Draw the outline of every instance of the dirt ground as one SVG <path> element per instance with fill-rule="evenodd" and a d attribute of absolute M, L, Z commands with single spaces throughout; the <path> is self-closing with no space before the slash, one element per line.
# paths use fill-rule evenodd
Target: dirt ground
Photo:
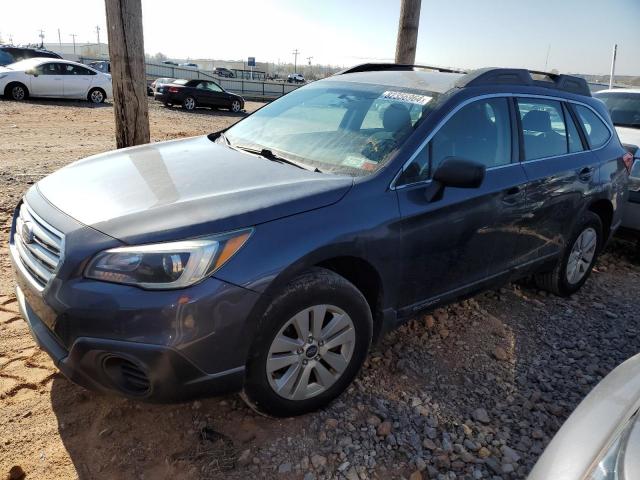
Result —
<path fill-rule="evenodd" d="M 583 290 L 568 300 L 549 296 L 527 285 L 512 285 L 422 316 L 389 335 L 375 348 L 354 385 L 326 410 L 294 419 L 277 420 L 257 416 L 235 395 L 170 405 L 152 405 L 92 393 L 67 381 L 35 344 L 24 321 L 18 315 L 7 251 L 8 232 L 13 209 L 31 183 L 73 160 L 114 148 L 113 106 L 90 107 L 83 103 L 38 101 L 19 103 L 0 101 L 0 479 L 18 465 L 29 479 L 120 478 L 161 479 L 204 478 L 345 478 L 352 480 L 371 478 L 486 478 L 523 479 L 563 421 L 592 387 L 617 364 L 640 350 L 640 319 L 637 314 L 640 272 L 636 250 L 627 243 L 614 241 Z M 210 133 L 242 118 L 226 112 L 168 110 L 154 104 L 150 109 L 152 141 Z M 248 111 L 260 105 L 248 103 Z"/>

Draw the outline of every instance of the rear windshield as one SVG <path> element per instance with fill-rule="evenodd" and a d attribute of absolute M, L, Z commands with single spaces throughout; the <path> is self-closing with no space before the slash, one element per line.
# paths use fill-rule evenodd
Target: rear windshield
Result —
<path fill-rule="evenodd" d="M 267 149 L 281 156 L 322 171 L 359 176 L 369 174 L 381 168 L 404 143 L 420 122 L 429 114 L 439 93 L 376 85 L 333 81 L 329 82 L 317 82 L 297 90 L 271 103 L 226 131 L 225 136 L 232 145 L 259 150 Z"/>
<path fill-rule="evenodd" d="M 612 121 L 616 126 L 620 126 L 636 128 L 640 128 L 640 93 L 605 92 L 596 94 L 596 97 L 604 102 L 610 114 Z"/>

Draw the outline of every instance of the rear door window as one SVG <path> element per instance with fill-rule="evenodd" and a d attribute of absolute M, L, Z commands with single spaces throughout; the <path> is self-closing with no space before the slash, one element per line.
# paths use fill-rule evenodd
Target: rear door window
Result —
<path fill-rule="evenodd" d="M 563 109 L 561 102 L 553 100 L 518 98 L 517 102 L 521 123 L 524 147 L 525 160 L 532 160 L 568 154 L 569 150 L 566 125 L 565 125 Z"/>
<path fill-rule="evenodd" d="M 592 149 L 601 147 L 609 140 L 611 133 L 603 121 L 589 108 L 582 105 L 574 105 L 575 110 L 581 122 L 590 146 Z"/>

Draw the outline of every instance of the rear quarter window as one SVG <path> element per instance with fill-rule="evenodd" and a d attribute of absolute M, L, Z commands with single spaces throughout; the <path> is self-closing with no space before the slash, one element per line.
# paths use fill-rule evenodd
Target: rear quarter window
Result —
<path fill-rule="evenodd" d="M 582 125 L 590 146 L 592 149 L 601 147 L 609 140 L 611 133 L 603 121 L 591 109 L 581 105 L 574 105 L 575 110 Z"/>

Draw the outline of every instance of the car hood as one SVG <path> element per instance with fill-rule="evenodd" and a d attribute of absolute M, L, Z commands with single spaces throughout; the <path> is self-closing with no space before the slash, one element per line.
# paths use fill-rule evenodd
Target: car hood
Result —
<path fill-rule="evenodd" d="M 627 127 L 617 126 L 615 127 L 621 142 L 625 144 L 635 145 L 640 147 L 640 129 Z"/>
<path fill-rule="evenodd" d="M 329 205 L 341 199 L 353 184 L 352 177 L 323 174 L 272 161 L 216 143 L 204 136 L 123 149 L 93 156 L 69 165 L 41 180 L 35 187 L 55 207 L 80 222 L 126 243 L 146 243 L 216 233 L 254 225 Z"/>

